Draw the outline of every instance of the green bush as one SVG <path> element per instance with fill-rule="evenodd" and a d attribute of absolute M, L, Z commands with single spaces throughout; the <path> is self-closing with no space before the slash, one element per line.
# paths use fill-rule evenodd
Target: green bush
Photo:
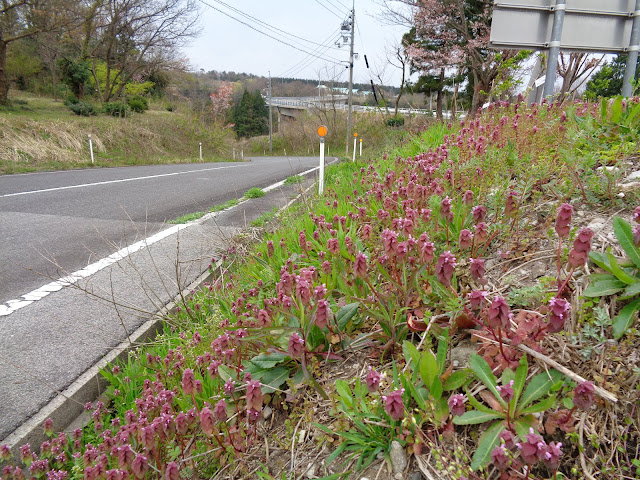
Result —
<path fill-rule="evenodd" d="M 79 100 L 74 94 L 70 93 L 65 99 L 65 103 L 64 101 L 65 106 L 69 107 L 72 105 L 78 104 L 79 102 Z"/>
<path fill-rule="evenodd" d="M 77 101 L 79 102 L 67 104 L 68 108 L 77 115 L 82 116 L 94 116 L 98 114 L 94 105 L 83 101 Z"/>
<path fill-rule="evenodd" d="M 387 126 L 392 127 L 401 127 L 404 125 L 405 121 L 404 117 L 397 115 L 399 116 L 394 116 L 387 119 L 386 122 Z"/>
<path fill-rule="evenodd" d="M 104 103 L 103 108 L 104 113 L 114 116 L 119 117 L 125 117 L 129 111 L 129 107 L 126 103 L 117 101 L 115 102 L 108 102 Z"/>
<path fill-rule="evenodd" d="M 265 195 L 265 193 L 262 189 L 255 187 L 250 189 L 245 193 L 244 197 L 247 198 L 259 198 Z"/>
<path fill-rule="evenodd" d="M 128 99 L 128 105 L 133 112 L 139 113 L 143 113 L 150 108 L 149 107 L 147 99 L 141 96 L 137 95 L 132 97 Z"/>

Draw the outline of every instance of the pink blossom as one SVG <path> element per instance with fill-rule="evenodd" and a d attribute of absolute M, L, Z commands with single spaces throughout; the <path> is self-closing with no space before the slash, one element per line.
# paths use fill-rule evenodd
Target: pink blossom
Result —
<path fill-rule="evenodd" d="M 268 240 L 270 241 L 267 241 L 267 251 L 268 257 L 272 257 L 274 253 L 274 244 L 272 240 Z"/>
<path fill-rule="evenodd" d="M 263 399 L 260 382 L 256 380 L 251 380 L 247 383 L 246 396 L 246 401 L 247 409 L 249 410 L 253 409 L 259 411 L 262 409 Z"/>
<path fill-rule="evenodd" d="M 451 209 L 452 204 L 452 200 L 448 196 L 444 198 L 443 198 L 440 205 L 441 206 L 440 211 L 440 215 L 449 222 L 453 221 L 453 213 Z"/>
<path fill-rule="evenodd" d="M 573 247 L 569 254 L 568 263 L 570 267 L 575 268 L 585 265 L 588 259 L 588 255 L 591 248 L 591 240 L 593 236 L 593 231 L 587 227 L 580 229 L 580 230 L 574 242 Z"/>
<path fill-rule="evenodd" d="M 509 449 L 513 448 L 515 445 L 515 440 L 516 438 L 514 434 L 511 430 L 506 429 L 504 430 L 503 430 L 499 436 L 500 440 L 504 443 L 505 447 Z"/>
<path fill-rule="evenodd" d="M 0 460 L 2 461 L 6 461 L 10 459 L 11 457 L 11 452 L 8 445 L 3 443 L 0 447 Z"/>
<path fill-rule="evenodd" d="M 382 396 L 382 399 L 386 413 L 395 421 L 400 420 L 404 415 L 404 406 L 402 398 L 404 392 L 404 388 L 399 390 L 396 390 L 385 396 Z"/>
<path fill-rule="evenodd" d="M 321 266 L 322 270 L 325 275 L 329 275 L 332 271 L 332 264 L 327 260 L 325 260 L 322 264 Z"/>
<path fill-rule="evenodd" d="M 560 458 L 563 453 L 561 449 L 563 443 L 556 443 L 552 442 L 547 445 L 542 460 L 545 466 L 551 470 L 557 470 L 559 465 Z"/>
<path fill-rule="evenodd" d="M 382 233 L 381 236 L 383 243 L 384 253 L 391 257 L 396 255 L 398 244 L 398 237 L 397 233 L 389 229 L 385 229 Z"/>
<path fill-rule="evenodd" d="M 459 248 L 463 250 L 467 249 L 471 247 L 473 242 L 473 235 L 470 230 L 466 229 L 464 229 L 460 231 L 459 240 Z"/>
<path fill-rule="evenodd" d="M 301 276 L 297 278 L 296 285 L 296 296 L 301 300 L 303 304 L 309 304 L 312 296 L 311 287 L 310 283 L 305 279 L 304 280 Z"/>
<path fill-rule="evenodd" d="M 227 404 L 225 400 L 226 399 L 220 399 L 216 404 L 213 411 L 213 414 L 216 420 L 221 422 L 226 421 L 227 417 Z"/>
<path fill-rule="evenodd" d="M 496 387 L 499 393 L 501 398 L 506 402 L 510 402 L 511 400 L 514 396 L 514 389 L 513 391 L 514 380 L 511 380 L 508 384 Z"/>
<path fill-rule="evenodd" d="M 488 239 L 488 228 L 486 224 L 487 223 L 481 222 L 477 224 L 476 224 L 474 228 L 475 233 L 475 237 L 478 243 L 483 243 L 487 241 Z"/>
<path fill-rule="evenodd" d="M 235 389 L 235 385 L 232 379 L 228 378 L 225 383 L 223 388 L 226 395 L 230 396 L 234 393 Z"/>
<path fill-rule="evenodd" d="M 201 409 L 200 415 L 200 424 L 202 429 L 204 433 L 208 435 L 212 435 L 215 429 L 215 419 L 213 413 L 209 407 L 206 406 Z"/>
<path fill-rule="evenodd" d="M 450 251 L 444 251 L 439 257 L 436 264 L 436 276 L 438 281 L 444 285 L 448 287 L 451 285 L 451 281 L 454 271 L 456 265 L 457 265 L 455 257 L 451 253 Z"/>
<path fill-rule="evenodd" d="M 507 197 L 505 204 L 505 208 L 504 213 L 506 216 L 510 216 L 516 212 L 517 210 L 516 198 L 519 194 L 518 193 L 514 191 L 510 191 Z"/>
<path fill-rule="evenodd" d="M 340 250 L 339 249 L 339 242 L 337 238 L 329 238 L 327 241 L 327 250 L 333 254 L 338 254 Z"/>
<path fill-rule="evenodd" d="M 47 436 L 51 437 L 53 434 L 53 420 L 50 418 L 48 418 L 44 421 L 43 426 L 44 432 Z"/>
<path fill-rule="evenodd" d="M 470 273 L 472 278 L 483 283 L 482 281 L 485 274 L 485 263 L 484 259 L 478 259 L 470 258 Z"/>
<path fill-rule="evenodd" d="M 368 368 L 368 372 L 365 379 L 366 384 L 368 389 L 370 393 L 376 392 L 379 388 L 382 376 L 379 372 L 375 371 L 370 365 Z"/>
<path fill-rule="evenodd" d="M 488 293 L 484 291 L 480 290 L 474 290 L 467 294 L 467 298 L 470 302 L 471 308 L 475 310 L 479 310 L 483 307 L 485 300 L 488 295 Z"/>
<path fill-rule="evenodd" d="M 477 224 L 484 221 L 486 217 L 487 213 L 486 207 L 482 205 L 476 205 L 471 210 L 473 221 Z"/>
<path fill-rule="evenodd" d="M 510 459 L 507 451 L 504 445 L 499 445 L 493 449 L 490 455 L 492 464 L 500 470 L 504 470 L 509 467 L 510 463 Z"/>
<path fill-rule="evenodd" d="M 470 206 L 473 202 L 474 198 L 474 195 L 472 191 L 467 189 L 463 195 L 463 201 L 465 204 Z"/>
<path fill-rule="evenodd" d="M 361 251 L 356 257 L 354 263 L 354 267 L 353 267 L 356 277 L 361 278 L 365 278 L 367 275 L 367 257 Z"/>
<path fill-rule="evenodd" d="M 449 409 L 452 415 L 457 416 L 462 416 L 465 412 L 465 405 L 466 399 L 465 395 L 461 394 L 455 394 L 450 396 L 448 403 Z"/>
<path fill-rule="evenodd" d="M 504 330 L 509 329 L 511 315 L 509 307 L 505 299 L 500 296 L 495 296 L 488 311 L 488 318 L 487 318 L 489 325 L 493 328 L 501 328 Z"/>
<path fill-rule="evenodd" d="M 589 410 L 595 401 L 595 388 L 592 382 L 586 381 L 577 385 L 577 386 L 574 390 L 574 395 L 573 402 L 575 406 L 583 410 Z"/>
<path fill-rule="evenodd" d="M 550 313 L 549 320 L 547 324 L 547 332 L 554 333 L 561 331 L 563 329 L 565 321 L 572 305 L 565 299 L 557 297 L 553 297 L 549 302 Z"/>
<path fill-rule="evenodd" d="M 640 206 L 639 206 L 637 207 L 636 207 L 633 213 L 633 219 L 636 223 L 640 224 Z"/>
<path fill-rule="evenodd" d="M 306 235 L 304 231 L 300 231 L 299 234 L 299 245 L 303 252 L 307 250 L 307 240 Z"/>
<path fill-rule="evenodd" d="M 149 468 L 148 462 L 146 457 L 142 455 L 136 455 L 131 465 L 131 469 L 133 473 L 136 478 L 144 478 Z"/>
<path fill-rule="evenodd" d="M 632 231 L 633 239 L 634 244 L 638 247 L 640 247 L 640 225 L 638 225 L 634 227 Z"/>
<path fill-rule="evenodd" d="M 329 305 L 326 300 L 318 300 L 317 307 L 315 315 L 315 323 L 320 329 L 325 328 L 328 324 L 328 317 Z"/>
<path fill-rule="evenodd" d="M 293 333 L 290 337 L 288 345 L 288 352 L 291 357 L 298 358 L 302 356 L 304 352 L 304 341 L 297 333 Z"/>
<path fill-rule="evenodd" d="M 563 203 L 558 210 L 556 221 L 555 229 L 557 233 L 560 238 L 564 238 L 568 236 L 570 232 L 570 225 L 573 211 L 573 207 L 569 204 Z"/>
<path fill-rule="evenodd" d="M 165 472 L 164 479 L 167 480 L 179 480 L 180 478 L 179 468 L 177 464 L 178 463 L 176 463 L 172 461 L 167 464 L 165 468 Z"/>
<path fill-rule="evenodd" d="M 525 437 L 525 441 L 518 444 L 515 444 L 520 448 L 522 459 L 529 464 L 534 464 L 543 458 L 546 450 L 546 444 L 541 436 L 535 433 L 534 428 L 530 428 L 530 433 Z"/>

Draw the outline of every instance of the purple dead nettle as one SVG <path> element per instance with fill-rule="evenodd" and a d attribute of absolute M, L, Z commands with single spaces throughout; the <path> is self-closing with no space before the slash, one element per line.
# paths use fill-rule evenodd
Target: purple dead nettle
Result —
<path fill-rule="evenodd" d="M 640 223 L 639 225 L 635 226 L 632 231 L 633 241 L 635 245 L 635 246 L 640 247 Z"/>
<path fill-rule="evenodd" d="M 568 264 L 572 268 L 577 268 L 586 264 L 588 259 L 589 252 L 591 249 L 591 240 L 594 234 L 592 230 L 585 227 L 579 231 L 574 242 L 573 247 L 569 254 Z"/>
<path fill-rule="evenodd" d="M 595 402 L 595 388 L 592 382 L 586 381 L 577 385 L 574 391 L 574 395 L 573 402 L 576 407 L 582 410 L 589 410 Z"/>
<path fill-rule="evenodd" d="M 510 382 L 505 385 L 499 386 L 496 387 L 499 393 L 501 398 L 506 402 L 510 402 L 513 399 L 514 395 L 513 384 L 514 386 L 514 380 L 511 380 Z"/>
<path fill-rule="evenodd" d="M 637 207 L 636 207 L 633 213 L 633 218 L 634 222 L 640 224 L 640 206 L 639 206 Z"/>
<path fill-rule="evenodd" d="M 481 310 L 484 306 L 488 293 L 482 290 L 473 290 L 467 295 L 467 299 L 469 300 L 471 308 L 475 310 Z"/>
<path fill-rule="evenodd" d="M 213 434 L 215 430 L 216 421 L 213 413 L 209 407 L 206 406 L 201 409 L 200 414 L 200 425 L 204 433 L 209 436 Z"/>
<path fill-rule="evenodd" d="M 557 297 L 553 297 L 549 302 L 550 313 L 549 316 L 549 321 L 547 324 L 547 331 L 550 333 L 556 333 L 560 331 L 564 328 L 564 323 L 568 316 L 571 306 L 570 302 L 562 298 Z"/>
<path fill-rule="evenodd" d="M 531 427 L 527 436 L 526 434 L 524 441 L 516 444 L 516 445 L 520 450 L 522 459 L 528 464 L 532 465 L 543 459 L 547 446 L 543 438 L 532 429 Z"/>
<path fill-rule="evenodd" d="M 382 397 L 383 402 L 386 413 L 395 421 L 400 420 L 404 415 L 404 406 L 402 396 L 404 393 L 404 389 L 400 389 L 392 392 Z"/>
<path fill-rule="evenodd" d="M 261 411 L 263 403 L 263 397 L 260 382 L 256 380 L 250 380 L 247 382 L 246 395 L 246 402 L 247 410 Z"/>
<path fill-rule="evenodd" d="M 511 462 L 508 451 L 504 445 L 499 445 L 493 449 L 490 455 L 491 461 L 494 466 L 500 470 L 504 470 L 510 466 Z"/>
<path fill-rule="evenodd" d="M 443 199 L 442 200 L 440 206 L 440 215 L 444 218 L 449 222 L 453 222 L 453 213 L 451 209 L 452 204 L 452 200 L 448 196 Z"/>
<path fill-rule="evenodd" d="M 479 223 L 474 226 L 475 236 L 477 243 L 483 243 L 487 241 L 488 239 L 488 227 L 486 223 L 482 222 Z"/>
<path fill-rule="evenodd" d="M 484 279 L 485 271 L 486 273 L 485 267 L 485 263 L 484 259 L 469 258 L 470 264 L 470 273 L 472 278 L 477 281 L 482 285 L 486 284 L 486 280 Z"/>
<path fill-rule="evenodd" d="M 511 449 L 514 448 L 515 444 L 516 437 L 515 434 L 510 430 L 506 429 L 501 432 L 499 436 L 500 440 L 504 444 L 507 449 Z"/>
<path fill-rule="evenodd" d="M 296 358 L 300 358 L 304 353 L 304 341 L 297 333 L 293 333 L 290 337 L 288 345 L 288 352 L 291 357 Z"/>
<path fill-rule="evenodd" d="M 364 253 L 360 252 L 356 257 L 354 263 L 354 267 L 353 267 L 356 278 L 366 278 L 367 274 L 367 258 Z"/>
<path fill-rule="evenodd" d="M 460 231 L 459 242 L 459 248 L 462 250 L 470 249 L 473 243 L 473 235 L 470 230 L 466 229 L 464 229 Z"/>
<path fill-rule="evenodd" d="M 551 470 L 557 470 L 560 462 L 560 458 L 563 453 L 561 449 L 563 443 L 550 442 L 546 447 L 543 456 L 542 460 L 545 466 Z"/>
<path fill-rule="evenodd" d="M 438 281 L 447 287 L 451 286 L 451 282 L 455 268 L 456 264 L 456 259 L 450 251 L 444 251 L 439 257 L 436 264 L 436 276 Z"/>
<path fill-rule="evenodd" d="M 370 366 L 368 368 L 368 372 L 365 378 L 365 382 L 369 391 L 369 392 L 373 393 L 378 391 L 382 377 L 380 373 L 376 371 Z"/>
<path fill-rule="evenodd" d="M 512 315 L 505 299 L 500 296 L 495 296 L 488 310 L 487 318 L 489 325 L 493 328 L 499 328 L 506 330 L 510 328 L 510 322 Z"/>
<path fill-rule="evenodd" d="M 516 213 L 518 208 L 517 203 L 517 196 L 519 196 L 519 193 L 514 191 L 510 191 L 507 196 L 505 204 L 505 208 L 504 213 L 506 216 L 510 216 Z"/>
<path fill-rule="evenodd" d="M 556 220 L 555 229 L 557 233 L 560 238 L 564 238 L 568 236 L 570 232 L 570 226 L 573 212 L 573 208 L 570 204 L 564 203 L 559 207 Z"/>
<path fill-rule="evenodd" d="M 465 409 L 466 396 L 462 394 L 455 394 L 450 396 L 448 403 L 449 409 L 452 415 L 456 416 L 460 416 L 465 413 L 466 407 Z"/>

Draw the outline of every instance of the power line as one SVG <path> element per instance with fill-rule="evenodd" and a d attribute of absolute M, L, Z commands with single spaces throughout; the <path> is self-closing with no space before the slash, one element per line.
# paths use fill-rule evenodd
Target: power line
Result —
<path fill-rule="evenodd" d="M 343 6 L 339 7 L 334 4 L 331 0 L 326 0 L 329 4 L 338 10 L 339 12 L 343 14 L 343 16 L 347 15 L 350 10 L 350 9 L 347 8 Z"/>
<path fill-rule="evenodd" d="M 244 25 L 251 29 L 276 41 L 308 55 L 311 55 L 324 61 L 338 65 L 340 61 L 332 57 L 328 58 L 321 57 L 289 43 L 285 41 L 274 36 L 264 32 L 258 29 L 246 22 L 235 17 L 228 13 L 223 11 L 208 3 L 203 0 L 197 0 L 202 4 Z"/>
<path fill-rule="evenodd" d="M 212 0 L 215 2 L 243 16 L 248 19 L 252 20 L 276 32 L 284 33 L 284 34 L 299 40 L 315 45 L 322 45 L 318 43 L 296 35 L 274 26 L 240 10 L 239 9 L 220 0 Z"/>
<path fill-rule="evenodd" d="M 332 14 L 338 18 L 340 19 L 344 18 L 332 10 L 319 0 L 315 0 L 316 2 Z"/>
<path fill-rule="evenodd" d="M 284 72 L 280 77 L 283 77 L 294 70 L 296 71 L 290 75 L 295 75 L 313 61 L 313 56 L 307 56 L 302 59 L 295 64 Z M 323 43 L 323 46 L 326 46 L 327 42 L 333 42 L 333 39 L 340 29 L 336 29 Z M 318 51 L 323 47 L 317 47 L 313 52 L 314 54 L 321 55 L 325 52 Z"/>

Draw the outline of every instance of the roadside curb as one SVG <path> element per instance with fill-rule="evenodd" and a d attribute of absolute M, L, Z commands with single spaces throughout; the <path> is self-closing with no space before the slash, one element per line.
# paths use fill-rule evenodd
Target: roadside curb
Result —
<path fill-rule="evenodd" d="M 127 357 L 130 351 L 140 346 L 143 342 L 153 339 L 163 329 L 163 320 L 174 311 L 181 299 L 189 295 L 192 291 L 200 288 L 202 284 L 216 277 L 222 266 L 222 260 L 218 260 L 211 271 L 207 270 L 180 292 L 167 304 L 132 333 L 127 340 L 121 342 L 75 380 L 72 384 L 62 391 L 56 391 L 57 395 L 36 413 L 2 440 L 2 444 L 8 444 L 12 452 L 17 455 L 20 446 L 29 443 L 33 450 L 37 450 L 42 442 L 48 439 L 43 430 L 43 422 L 50 418 L 53 422 L 56 431 L 68 432 L 87 424 L 90 418 L 90 412 L 84 410 L 85 404 L 93 402 L 102 395 L 107 385 L 100 372 L 110 364 Z M 277 212 L 282 212 L 298 201 L 318 184 L 314 181 L 311 185 L 299 193 L 285 205 L 279 208 Z M 193 223 L 203 223 L 222 212 L 214 212 L 194 221 Z M 282 181 L 265 188 L 267 192 L 284 185 Z M 317 168 L 301 173 L 309 177 Z"/>

